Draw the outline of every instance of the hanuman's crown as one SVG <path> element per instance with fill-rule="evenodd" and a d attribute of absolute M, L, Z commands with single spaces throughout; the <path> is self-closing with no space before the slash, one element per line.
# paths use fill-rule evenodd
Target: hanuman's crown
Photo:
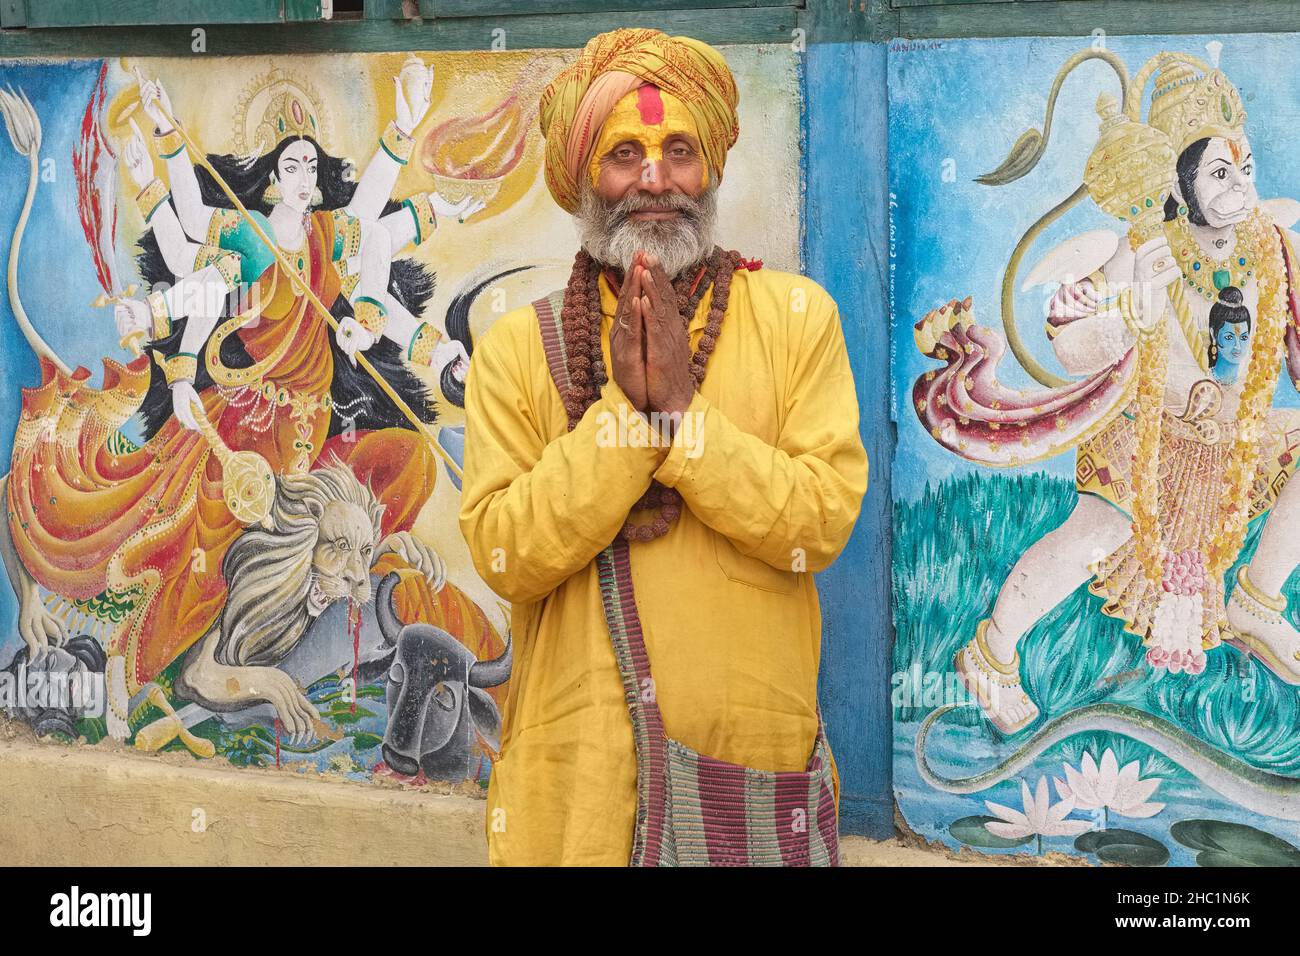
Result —
<path fill-rule="evenodd" d="M 1147 124 L 1166 134 L 1178 155 L 1192 143 L 1204 137 L 1220 137 L 1236 142 L 1243 136 L 1246 113 L 1239 93 L 1222 71 L 1215 69 L 1205 73 L 1198 73 L 1193 65 L 1175 53 L 1165 52 L 1159 55 L 1155 84 L 1147 119 Z"/>

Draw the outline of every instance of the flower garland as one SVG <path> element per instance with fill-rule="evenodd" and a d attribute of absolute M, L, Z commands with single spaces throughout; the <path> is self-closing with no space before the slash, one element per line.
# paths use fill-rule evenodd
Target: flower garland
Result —
<path fill-rule="evenodd" d="M 608 380 L 601 344 L 602 313 L 599 286 L 600 265 L 583 249 L 577 254 L 565 293 L 561 316 L 571 386 L 564 400 L 570 431 L 574 429 L 589 407 L 598 400 L 601 388 Z M 728 303 L 732 276 L 743 263 L 740 253 L 715 247 L 698 272 L 692 275 L 684 273 L 673 280 L 679 313 L 687 326 L 710 286 L 714 289 L 707 321 L 698 345 L 691 358 L 690 371 L 697 390 L 703 382 L 709 358 L 715 347 Z M 654 509 L 656 513 L 651 522 L 639 525 L 628 519 L 619 533 L 626 540 L 650 540 L 665 535 L 681 513 L 682 499 L 676 490 L 654 481 L 631 510 Z"/>
<path fill-rule="evenodd" d="M 1259 440 L 1279 373 L 1285 329 L 1285 268 L 1278 236 L 1269 217 L 1258 208 L 1238 228 L 1252 249 L 1260 298 L 1255 336 L 1236 419 L 1236 437 L 1225 472 L 1217 528 L 1207 552 L 1198 549 L 1172 553 L 1166 549 L 1160 518 L 1160 452 L 1168 362 L 1168 327 L 1163 318 L 1139 343 L 1137 442 L 1133 475 L 1133 528 L 1136 554 L 1147 579 L 1160 595 L 1148 641 L 1148 661 L 1154 665 L 1198 673 L 1204 666 L 1202 634 L 1204 585 L 1213 576 L 1221 577 L 1239 554 L 1247 528 L 1251 488 L 1258 462 Z M 1133 230 L 1129 242 L 1135 250 L 1146 237 Z"/>
<path fill-rule="evenodd" d="M 1281 247 L 1281 236 L 1275 234 L 1271 220 L 1261 213 L 1249 220 L 1250 228 L 1264 234 L 1251 237 L 1263 248 L 1265 257 L 1259 261 L 1259 323 L 1248 364 L 1238 415 L 1235 442 L 1224 483 L 1223 514 L 1220 529 L 1210 547 L 1210 571 L 1216 575 L 1223 575 L 1238 556 L 1246 535 L 1251 490 L 1258 464 L 1259 442 L 1272 401 L 1280 368 L 1287 320 L 1285 294 L 1287 283 Z"/>

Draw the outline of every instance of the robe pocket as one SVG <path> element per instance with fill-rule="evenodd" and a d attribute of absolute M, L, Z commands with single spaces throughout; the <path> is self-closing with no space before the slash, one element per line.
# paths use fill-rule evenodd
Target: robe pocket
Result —
<path fill-rule="evenodd" d="M 713 534 L 717 561 L 725 576 L 733 582 L 776 593 L 791 593 L 798 585 L 798 576 L 795 572 L 780 570 L 758 559 L 740 553 L 724 535 Z"/>

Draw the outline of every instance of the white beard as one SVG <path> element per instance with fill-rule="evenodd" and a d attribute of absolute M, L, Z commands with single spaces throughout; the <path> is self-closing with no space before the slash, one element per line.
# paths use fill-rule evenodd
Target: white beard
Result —
<path fill-rule="evenodd" d="M 713 249 L 717 209 L 716 185 L 712 184 L 696 199 L 681 193 L 668 193 L 657 197 L 639 193 L 614 203 L 605 202 L 585 178 L 581 185 L 580 205 L 575 218 L 583 248 L 599 263 L 616 267 L 625 272 L 629 269 L 637 252 L 642 251 L 657 257 L 670 277 L 675 277 L 705 259 Z M 682 214 L 669 220 L 640 221 L 631 218 L 631 213 L 644 209 L 675 209 Z"/>

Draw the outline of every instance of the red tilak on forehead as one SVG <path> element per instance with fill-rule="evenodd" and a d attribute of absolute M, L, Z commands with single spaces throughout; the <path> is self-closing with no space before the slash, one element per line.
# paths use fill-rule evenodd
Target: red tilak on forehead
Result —
<path fill-rule="evenodd" d="M 658 87 L 649 84 L 639 87 L 637 104 L 643 123 L 647 125 L 658 125 L 662 123 L 664 118 L 664 106 Z"/>

